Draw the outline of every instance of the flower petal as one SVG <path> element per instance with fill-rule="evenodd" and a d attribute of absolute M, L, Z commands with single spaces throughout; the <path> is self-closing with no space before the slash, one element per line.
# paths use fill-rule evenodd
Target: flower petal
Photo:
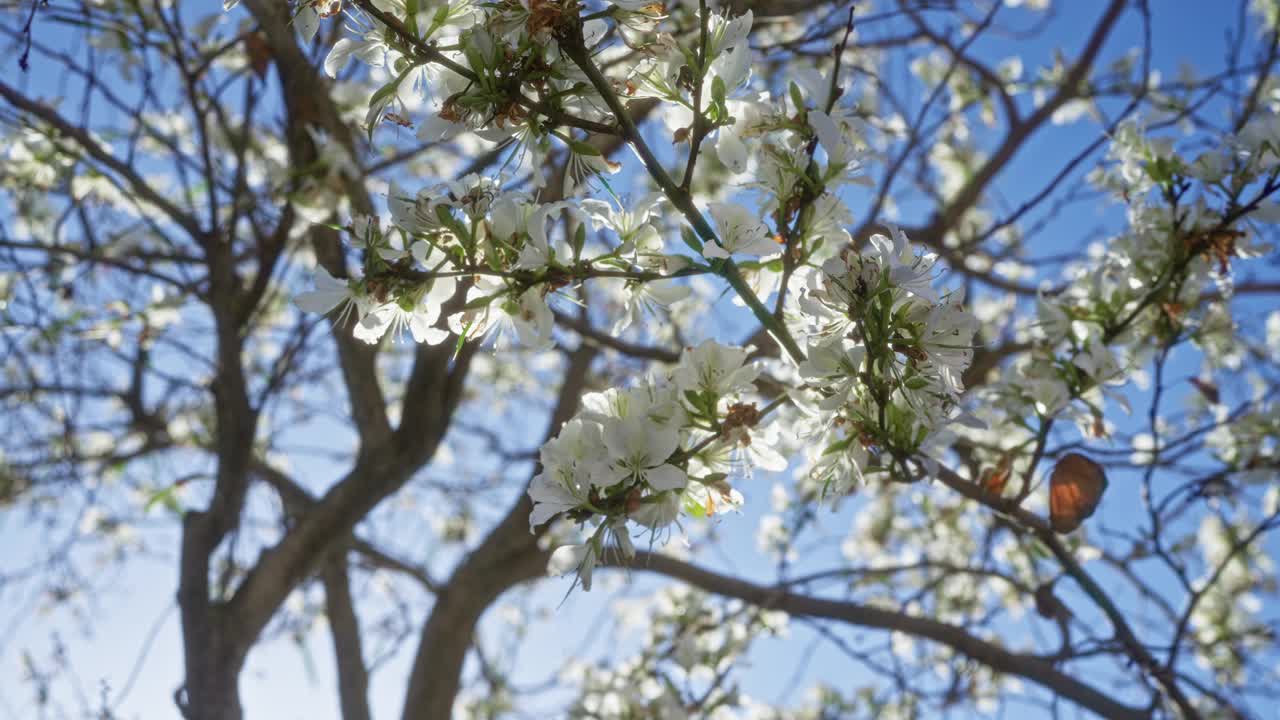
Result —
<path fill-rule="evenodd" d="M 670 464 L 666 464 L 647 470 L 644 477 L 651 488 L 657 491 L 676 490 L 682 489 L 688 484 L 688 478 L 684 471 Z"/>

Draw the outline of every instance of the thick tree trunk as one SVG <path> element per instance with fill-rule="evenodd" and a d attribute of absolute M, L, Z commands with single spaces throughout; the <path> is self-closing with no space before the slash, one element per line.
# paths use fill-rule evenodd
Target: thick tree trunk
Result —
<path fill-rule="evenodd" d="M 343 720 L 370 720 L 371 715 L 368 703 L 368 672 L 364 662 L 364 655 L 359 623 L 351 593 L 346 553 L 344 549 L 332 554 L 321 573 L 325 596 L 326 610 L 334 652 L 338 678 L 338 688 Z"/>
<path fill-rule="evenodd" d="M 233 642 L 226 631 L 221 607 L 211 601 L 208 576 L 209 562 L 207 514 L 200 512 L 189 512 L 184 519 L 178 599 L 182 627 L 185 667 L 184 685 L 175 693 L 175 699 L 184 720 L 242 720 L 243 714 L 238 691 L 238 678 L 244 656 L 231 646 Z"/>
<path fill-rule="evenodd" d="M 538 547 L 538 535 L 530 532 L 529 519 L 533 502 L 522 493 L 507 514 L 455 571 L 446 586 L 439 591 L 430 615 L 423 628 L 410 676 L 402 714 L 403 720 L 449 720 L 458 690 L 465 659 L 479 621 L 492 602 L 509 588 L 544 575 L 547 557 Z M 577 410 L 596 351 L 592 346 L 583 345 L 571 353 L 546 435 L 551 438 Z"/>
<path fill-rule="evenodd" d="M 238 692 L 239 664 L 234 667 L 218 659 L 211 662 L 200 663 L 202 674 L 189 673 L 187 685 L 178 698 L 179 706 L 185 720 L 244 720 Z M 215 650 L 211 655 L 216 657 L 219 653 Z M 192 661 L 188 653 L 189 668 Z"/>
<path fill-rule="evenodd" d="M 462 668 L 480 618 L 497 597 L 510 588 L 545 574 L 546 556 L 537 549 L 536 537 L 528 531 L 528 517 L 532 507 L 526 496 L 487 538 L 485 542 L 460 566 L 440 593 L 423 629 L 411 673 L 402 716 L 404 720 L 448 720 L 452 715 L 453 703 L 459 689 Z"/>

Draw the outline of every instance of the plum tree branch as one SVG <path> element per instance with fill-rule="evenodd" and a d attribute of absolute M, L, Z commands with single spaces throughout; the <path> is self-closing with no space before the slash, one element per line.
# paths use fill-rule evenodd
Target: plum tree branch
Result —
<path fill-rule="evenodd" d="M 504 517 L 455 569 L 423 626 L 409 678 L 402 714 L 403 720 L 447 720 L 452 714 L 453 703 L 459 687 L 462 669 L 475 627 L 491 603 L 509 588 L 543 574 L 547 560 L 536 544 L 540 534 L 531 532 L 528 524 L 533 502 L 523 491 Z M 599 352 L 594 347 L 584 344 L 569 354 L 568 363 L 545 436 L 553 437 L 577 409 L 593 362 Z M 535 467 L 534 476 L 542 470 Z"/>
<path fill-rule="evenodd" d="M 371 716 L 368 700 L 369 676 L 365 664 L 359 623 L 351 593 L 348 569 L 344 550 L 338 550 L 331 555 L 321 571 L 321 580 L 324 588 L 325 610 L 333 646 L 335 665 L 337 669 L 339 697 L 343 720 L 370 720 Z"/>
<path fill-rule="evenodd" d="M 649 175 L 672 203 L 687 219 L 703 243 L 718 243 L 716 234 L 693 202 L 691 195 L 674 181 L 648 146 L 631 116 L 609 83 L 589 56 L 583 40 L 581 26 L 575 22 L 562 28 L 558 38 L 561 49 L 583 72 L 611 110 L 622 127 L 624 137 L 636 152 Z M 735 291 L 744 301 L 760 323 L 773 335 L 795 362 L 803 362 L 806 356 L 785 327 L 756 296 L 731 258 L 725 258 L 721 263 L 713 263 L 712 267 Z"/>
<path fill-rule="evenodd" d="M 1052 663 L 1036 656 L 1017 654 L 969 634 L 961 628 L 926 618 L 845 601 L 832 600 L 794 593 L 782 586 L 759 585 L 708 570 L 665 555 L 639 551 L 630 570 L 653 573 L 680 580 L 690 585 L 721 596 L 739 599 L 759 607 L 784 611 L 793 616 L 834 620 L 856 626 L 900 632 L 941 644 L 996 671 L 1025 678 L 1104 717 L 1116 720 L 1137 720 L 1150 717 L 1146 710 L 1125 705 L 1094 688 L 1056 669 Z"/>

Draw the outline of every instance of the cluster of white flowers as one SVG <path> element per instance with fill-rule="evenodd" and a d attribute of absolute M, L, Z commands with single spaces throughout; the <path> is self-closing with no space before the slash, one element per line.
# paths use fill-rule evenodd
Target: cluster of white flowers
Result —
<path fill-rule="evenodd" d="M 1103 408 L 1125 398 L 1115 390 L 1156 346 L 1137 339 L 1191 337 L 1205 346 L 1233 336 L 1228 317 L 1193 309 L 1210 282 L 1229 295 L 1229 261 L 1258 252 L 1234 226 L 1242 213 L 1275 214 L 1271 183 L 1280 158 L 1280 125 L 1273 111 L 1259 112 L 1226 147 L 1183 161 L 1174 142 L 1150 134 L 1136 121 L 1118 126 L 1106 162 L 1092 179 L 1129 208 L 1128 229 L 1083 265 L 1068 267 L 1068 285 L 1038 298 L 1038 322 L 1021 330 L 1034 348 L 977 399 L 964 397 L 964 375 L 973 361 L 978 320 L 963 307 L 963 291 L 938 291 L 939 258 L 916 248 L 896 227 L 861 249 L 847 229 L 853 218 L 841 190 L 863 181 L 867 131 L 856 108 L 842 99 L 838 62 L 829 76 L 799 68 L 782 88 L 763 88 L 751 79 L 751 15 L 691 10 L 701 32 L 679 35 L 665 32 L 661 5 L 627 0 L 585 19 L 572 3 L 455 3 L 437 12 L 397 15 L 401 29 L 353 9 L 357 35 L 336 45 L 325 64 L 332 76 L 355 58 L 392 79 L 371 98 L 367 122 L 425 107 L 418 137 L 431 142 L 471 132 L 487 140 L 512 142 L 508 166 L 521 166 L 541 193 L 549 154 L 559 153 L 566 168 L 558 202 L 506 189 L 504 178 L 468 177 L 408 195 L 393 184 L 389 194 L 391 229 L 363 219 L 351 227 L 364 259 L 360 277 L 338 281 L 319 270 L 315 291 L 297 298 L 303 309 L 354 316 L 356 337 L 369 342 L 408 331 L 417 342 L 474 341 L 495 334 L 499 348 L 513 335 L 533 349 L 552 345 L 556 291 L 584 282 L 621 281 L 625 297 L 611 327 L 616 334 L 636 325 L 646 308 L 676 304 L 692 292 L 685 275 L 721 276 L 786 351 L 775 402 L 794 405 L 791 426 L 805 453 L 791 452 L 761 420 L 748 351 L 708 342 L 686 352 L 676 367 L 631 389 L 587 395 L 582 410 L 541 450 L 541 470 L 530 487 L 535 528 L 559 516 L 593 526 L 586 539 L 555 551 L 551 572 L 577 569 L 584 587 L 607 545 L 632 556 L 631 526 L 659 533 L 682 515 L 712 515 L 743 502 L 728 478 L 739 467 L 784 469 L 791 455 L 804 455 L 800 469 L 821 494 L 842 495 L 871 477 L 907 482 L 929 477 L 960 434 L 1024 461 L 1031 442 L 1061 416 L 1091 436 L 1106 434 Z M 654 99 L 677 154 L 688 150 L 683 181 L 669 175 L 619 108 L 635 97 Z M 621 168 L 586 139 L 595 134 L 619 136 L 633 146 L 659 193 L 620 200 L 604 178 Z M 724 195 L 693 196 L 695 168 L 719 188 L 728 179 L 752 200 L 745 206 Z M 952 198 L 973 170 L 957 160 L 940 193 Z M 643 41 L 646 59 L 631 65 L 602 61 Z M 972 224 L 987 211 L 975 207 L 957 225 Z M 932 153 L 980 155 L 941 144 Z M 951 226 L 933 247 L 958 239 Z M 579 197 L 604 187 L 609 199 Z M 1256 203 L 1245 190 L 1266 185 Z M 764 304 L 782 292 L 773 312 Z"/>
<path fill-rule="evenodd" d="M 408 330 L 414 341 L 435 345 L 454 335 L 467 342 L 493 334 L 502 348 L 513 334 L 529 347 L 547 348 L 552 342 L 553 315 L 547 299 L 557 289 L 598 272 L 627 278 L 632 286 L 626 317 L 633 321 L 645 307 L 675 303 L 688 295 L 690 290 L 659 270 L 680 271 L 690 264 L 681 256 L 665 256 L 649 211 L 658 201 L 649 198 L 636 210 L 601 201 L 539 203 L 523 192 L 503 192 L 495 179 L 474 175 L 409 195 L 393 184 L 387 198 L 393 225 L 384 231 L 376 219 L 356 217 L 349 229 L 354 242 L 363 253 L 363 274 L 351 280 L 336 279 L 321 267 L 316 273 L 314 290 L 299 294 L 294 301 L 304 310 L 323 314 L 336 310 L 339 323 L 354 315 L 354 336 L 373 344 L 389 333 L 395 338 Z M 611 229 L 617 238 L 591 257 L 583 257 L 587 225 Z M 577 231 L 569 238 L 548 228 L 566 219 L 574 223 Z M 437 326 L 443 315 L 448 330 Z"/>
<path fill-rule="evenodd" d="M 656 212 L 667 198 L 655 194 L 624 210 L 622 200 L 573 199 L 590 188 L 592 178 L 619 170 L 593 145 L 574 136 L 574 128 L 615 128 L 603 87 L 582 82 L 581 50 L 606 50 L 607 23 L 601 18 L 581 22 L 576 5 L 507 3 L 482 7 L 462 4 L 438 12 L 399 17 L 402 27 L 385 26 L 381 16 L 350 8 L 342 13 L 357 34 L 336 43 L 324 66 L 335 77 L 353 58 L 394 78 L 370 99 L 369 129 L 390 112 L 394 121 L 406 121 L 397 109 L 426 94 L 430 112 L 421 125 L 420 138 L 437 141 L 470 129 L 490 141 L 516 140 L 511 158 L 532 169 L 532 182 L 540 187 L 547 154 L 557 148 L 567 155 L 563 202 L 539 203 L 532 196 L 504 191 L 503 180 L 472 176 L 408 196 L 393 184 L 389 201 L 394 229 L 385 232 L 363 220 L 352 229 L 365 254 L 363 276 L 343 283 L 319 271 L 315 291 L 298 298 L 304 309 L 356 315 L 356 337 L 369 342 L 407 329 L 417 342 L 439 343 L 449 335 L 438 327 L 442 305 L 456 293 L 463 295 L 448 314 L 448 327 L 465 342 L 493 327 L 513 326 L 525 342 L 538 348 L 550 343 L 552 315 L 545 301 L 554 289 L 602 274 L 626 278 L 629 298 L 613 330 L 626 329 L 646 306 L 672 304 L 690 293 L 675 276 L 700 272 L 722 273 L 735 254 L 767 259 L 749 269 L 754 287 L 763 293 L 776 285 L 784 265 L 778 254 L 786 250 L 800 267 L 849 244 L 850 213 L 837 192 L 846 183 L 861 181 L 862 138 L 854 110 L 837 102 L 840 92 L 833 79 L 802 69 L 781 96 L 749 92 L 751 15 L 707 14 L 705 43 L 658 32 L 654 56 L 631 69 L 622 84 L 624 95 L 656 97 L 675 110 L 664 115 L 673 136 L 699 148 L 703 137 L 730 171 L 754 173 L 743 185 L 762 193 L 759 213 L 733 203 L 711 201 L 705 207 L 717 234 L 695 222 L 700 239 L 685 237 L 702 258 L 666 254 Z M 653 32 L 662 15 L 657 6 L 620 4 L 610 14 L 622 32 Z M 583 257 L 587 226 L 610 229 L 617 238 L 594 257 Z M 306 37 L 326 14 L 323 4 L 304 3 L 297 22 Z M 552 242 L 546 224 L 563 218 L 576 228 Z"/>
<path fill-rule="evenodd" d="M 415 341 L 434 345 L 443 342 L 449 335 L 435 325 L 441 314 L 442 303 L 453 296 L 457 282 L 451 277 L 440 277 L 413 289 L 395 294 L 375 279 L 367 281 L 363 278 L 352 280 L 335 278 L 323 268 L 316 268 L 315 289 L 295 296 L 295 303 L 304 311 L 324 314 L 336 310 L 339 324 L 354 315 L 353 334 L 358 340 L 373 344 L 389 333 L 396 338 L 407 329 Z M 407 257 L 425 265 L 431 250 L 423 240 L 413 243 L 408 253 L 389 247 L 379 247 L 383 239 L 376 220 L 358 216 L 353 222 L 352 234 L 373 251 L 366 256 L 375 267 L 385 266 L 388 262 L 407 263 Z"/>
<path fill-rule="evenodd" d="M 1110 432 L 1104 418 L 1108 401 L 1128 412 L 1129 402 L 1118 389 L 1164 345 L 1189 337 L 1203 347 L 1207 364 L 1238 364 L 1240 356 L 1233 323 L 1221 302 L 1203 303 L 1207 291 L 1228 299 L 1232 291 L 1230 265 L 1235 260 L 1260 256 L 1266 249 L 1254 235 L 1235 229 L 1242 218 L 1264 219 L 1272 212 L 1276 170 L 1280 167 L 1280 136 L 1275 136 L 1276 114 L 1262 114 L 1223 147 L 1201 153 L 1194 161 L 1182 159 L 1173 140 L 1149 136 L 1137 122 L 1125 122 L 1116 131 L 1107 157 L 1114 162 L 1093 174 L 1093 181 L 1125 204 L 1129 217 L 1126 230 L 1104 246 L 1092 246 L 1088 260 L 1067 267 L 1067 282 L 1058 290 L 1038 298 L 1036 323 L 1030 328 L 1034 351 L 1019 358 L 1014 371 L 984 391 L 984 402 L 998 410 L 1001 425 L 1037 416 L 1042 425 L 1060 417 L 1075 423 L 1083 437 L 1105 437 Z"/>
<path fill-rule="evenodd" d="M 787 398 L 802 410 L 793 428 L 806 442 L 808 468 L 824 490 L 841 495 L 872 474 L 889 474 L 904 480 L 920 478 L 946 446 L 950 424 L 974 419 L 960 408 L 961 376 L 971 361 L 975 320 L 960 308 L 958 294 L 942 295 L 933 289 L 935 256 L 916 253 L 903 233 L 894 229 L 892 238 L 877 235 L 868 254 L 846 252 L 811 271 L 795 326 L 808 336 L 808 358 L 792 370 L 800 377 Z M 529 490 L 535 504 L 530 523 L 536 527 L 562 512 L 572 519 L 599 523 L 588 541 L 559 548 L 550 563 L 553 573 L 577 569 L 585 585 L 611 536 L 624 557 L 635 553 L 625 526 L 628 520 L 653 531 L 669 526 L 681 512 L 700 517 L 740 505 L 743 499 L 729 482 L 730 473 L 742 466 L 782 471 L 788 463 L 770 429 L 756 427 L 762 413 L 743 399 L 753 391 L 758 368 L 743 364 L 748 352 L 709 341 L 687 351 L 668 376 L 629 390 L 613 390 L 584 397 L 584 410 L 541 450 L 542 469 Z"/>
<path fill-rule="evenodd" d="M 891 236 L 874 235 L 871 252 L 860 254 L 848 250 L 826 261 L 819 272 L 812 273 L 800 306 L 809 332 L 808 359 L 797 368 L 810 393 L 797 397 L 808 416 L 805 428 L 821 451 L 810 460 L 814 472 L 828 488 L 840 492 L 869 474 L 898 472 L 902 479 L 917 477 L 932 449 L 943 444 L 945 428 L 955 421 L 973 421 L 959 406 L 963 373 L 972 361 L 976 320 L 961 308 L 962 293 L 940 294 L 933 288 L 936 255 L 915 252 L 905 234 L 895 228 Z"/>
<path fill-rule="evenodd" d="M 585 543 L 557 548 L 550 565 L 553 572 L 577 569 L 585 589 L 590 587 L 590 574 L 610 536 L 625 558 L 635 555 L 627 523 L 632 522 L 655 533 L 672 524 L 681 513 L 702 517 L 741 507 L 742 496 L 730 482 L 725 466 L 751 463 L 770 470 L 785 467 L 785 461 L 767 452 L 734 452 L 755 447 L 752 436 L 762 414 L 748 399 L 754 392 L 759 369 L 746 361 L 749 351 L 709 341 L 685 350 L 678 365 L 665 377 L 653 378 L 631 389 L 615 389 L 584 395 L 581 409 L 540 452 L 541 472 L 533 478 L 528 492 L 534 504 L 529 522 L 534 529 L 562 513 L 581 521 L 592 520 L 599 524 Z M 741 458 L 739 462 L 729 460 L 735 454 Z"/>
<path fill-rule="evenodd" d="M 736 256 L 749 256 L 752 288 L 738 295 L 757 312 L 784 274 L 808 278 L 807 289 L 788 298 L 786 319 L 798 337 L 808 337 L 808 359 L 794 346 L 803 386 L 789 398 L 807 409 L 805 429 L 821 441 L 809 464 L 841 491 L 868 472 L 899 470 L 918 477 L 917 455 L 942 439 L 942 428 L 959 417 L 960 376 L 972 358 L 973 319 L 959 308 L 960 294 L 941 296 L 932 289 L 934 255 L 916 255 L 904 235 L 877 236 L 867 256 L 855 253 L 846 226 L 853 218 L 837 191 L 861 179 L 863 136 L 854 109 L 840 104 L 836 78 L 801 70 L 780 96 L 749 90 L 751 15 L 707 14 L 705 40 L 658 33 L 652 57 L 634 67 L 619 85 L 628 96 L 657 98 L 676 110 L 663 114 L 673 137 L 696 148 L 704 137 L 729 172 L 753 174 L 743 185 L 761 195 L 758 212 L 730 202 L 708 202 L 706 222 L 683 238 L 701 257 L 667 254 L 658 212 L 675 198 L 652 194 L 634 205 L 570 197 L 587 189 L 591 177 L 616 170 L 593 146 L 552 129 L 560 112 L 588 123 L 612 123 L 604 88 L 582 82 L 581 48 L 592 48 L 606 36 L 604 20 L 579 21 L 575 9 L 552 3 L 535 7 L 509 4 L 412 22 L 420 41 L 450 39 L 452 48 L 426 63 L 374 17 L 359 37 L 335 46 L 325 67 L 334 75 L 351 57 L 393 71 L 398 77 L 372 101 L 371 123 L 410 87 L 436 88 L 429 140 L 470 129 L 519 140 L 536 167 L 554 143 L 569 155 L 565 201 L 539 204 L 532 196 L 504 190 L 502 181 L 473 176 L 407 196 L 393 185 L 390 193 L 391 231 L 365 220 L 352 225 L 365 257 L 362 277 L 341 282 L 320 271 L 316 291 L 297 298 L 304 309 L 354 315 L 356 337 L 371 342 L 407 329 L 418 342 L 438 343 L 455 333 L 461 342 L 480 338 L 493 327 L 511 326 L 527 346 L 546 347 L 552 340 L 553 314 L 547 301 L 557 288 L 603 275 L 624 278 L 630 295 L 613 331 L 625 330 L 650 305 L 670 305 L 690 293 L 680 274 L 724 272 Z M 589 568 L 607 532 L 626 550 L 628 520 L 653 529 L 669 526 L 680 510 L 705 515 L 742 501 L 725 479 L 735 464 L 782 469 L 787 459 L 747 431 L 759 420 L 755 405 L 740 402 L 757 371 L 742 365 L 746 352 L 710 343 L 689 352 L 667 379 L 587 398 L 584 411 L 542 450 L 543 471 L 532 487 L 535 526 L 560 513 L 601 521 L 591 543 L 562 551 L 554 565 Z M 617 5 L 612 14 L 620 32 L 652 32 L 661 16 L 652 5 Z M 514 58 L 531 55 L 556 72 L 524 89 L 510 91 Z M 587 227 L 611 238 L 588 246 Z"/>

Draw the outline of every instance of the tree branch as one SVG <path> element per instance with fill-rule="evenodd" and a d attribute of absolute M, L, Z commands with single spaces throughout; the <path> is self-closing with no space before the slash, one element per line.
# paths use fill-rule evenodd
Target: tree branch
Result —
<path fill-rule="evenodd" d="M 1114 720 L 1138 720 L 1149 716 L 1145 710 L 1125 705 L 1094 688 L 1056 669 L 1052 663 L 1038 657 L 1013 653 L 1000 646 L 970 635 L 961 628 L 925 618 L 844 601 L 831 600 L 792 593 L 784 588 L 759 585 L 701 568 L 667 556 L 640 551 L 630 569 L 678 579 L 690 585 L 721 596 L 739 599 L 759 607 L 784 611 L 793 616 L 835 620 L 852 625 L 900 632 L 943 645 L 998 672 L 1025 678 L 1106 718 Z"/>
<path fill-rule="evenodd" d="M 338 688 L 343 720 L 370 720 L 371 716 L 368 700 L 368 673 L 365 665 L 359 624 L 352 599 L 345 550 L 339 550 L 332 554 L 320 573 L 324 589 L 326 614 L 333 644 L 338 678 Z"/>
<path fill-rule="evenodd" d="M 451 717 L 454 699 L 458 690 L 463 664 L 479 619 L 494 600 L 511 587 L 543 575 L 546 565 L 546 556 L 537 546 L 538 534 L 530 532 L 528 524 L 533 502 L 522 492 L 507 514 L 456 569 L 443 590 L 423 627 L 409 679 L 402 714 L 403 720 L 446 720 Z M 577 409 L 591 365 L 597 354 L 595 347 L 584 344 L 571 353 L 556 405 L 549 422 L 546 437 L 553 437 Z"/>
<path fill-rule="evenodd" d="M 85 153 L 124 179 L 132 190 L 149 203 L 160 209 L 171 220 L 199 242 L 207 236 L 194 217 L 183 211 L 162 195 L 148 183 L 130 166 L 115 157 L 85 131 L 65 119 L 55 111 L 26 97 L 0 80 L 0 96 L 17 108 L 56 128 L 60 133 L 74 141 Z"/>

